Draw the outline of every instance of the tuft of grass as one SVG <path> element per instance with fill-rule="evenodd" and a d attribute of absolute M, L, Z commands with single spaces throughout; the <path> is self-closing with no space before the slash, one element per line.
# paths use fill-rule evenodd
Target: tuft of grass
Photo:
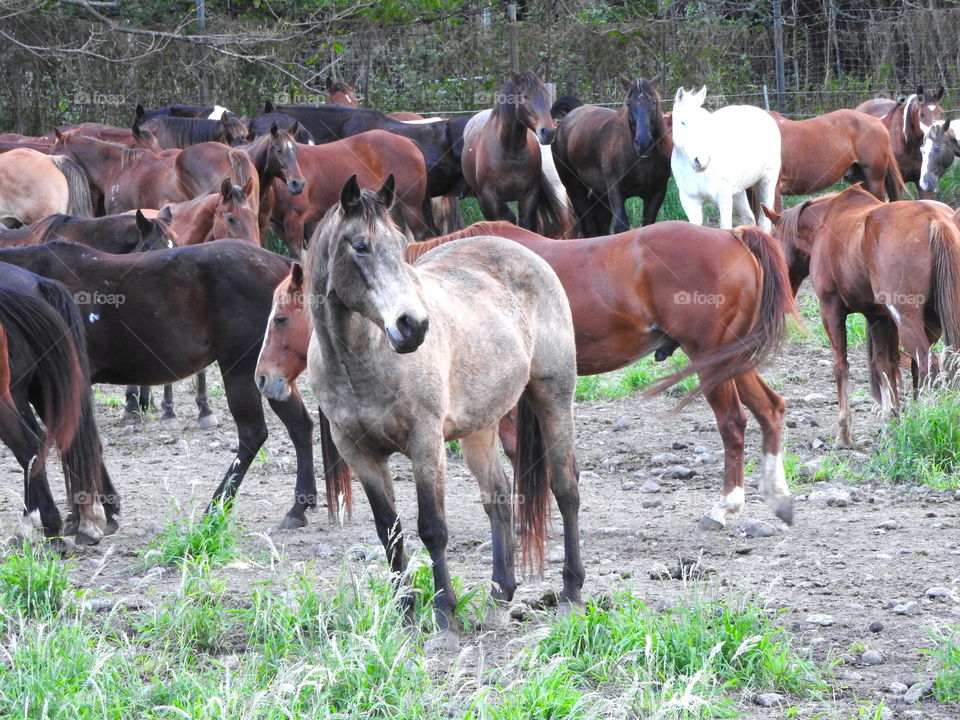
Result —
<path fill-rule="evenodd" d="M 621 370 L 599 375 L 578 377 L 574 399 L 579 402 L 618 399 L 646 389 L 665 377 L 682 369 L 688 362 L 684 353 L 678 349 L 664 363 L 657 363 L 653 356 L 648 356 Z M 695 374 L 682 380 L 669 388 L 666 392 L 673 396 L 685 395 L 699 383 Z"/>
<path fill-rule="evenodd" d="M 899 417 L 893 420 L 883 435 L 869 468 L 890 483 L 919 483 L 940 489 L 960 489 L 960 390 L 948 387 L 929 387 L 923 389 L 915 400 L 906 399 L 901 408 Z"/>
<path fill-rule="evenodd" d="M 447 453 L 459 458 L 463 457 L 461 446 L 458 440 L 454 440 L 446 443 L 446 447 Z"/>
<path fill-rule="evenodd" d="M 24 540 L 23 544 L 7 553 L 0 562 L 0 615 L 17 614 L 27 618 L 45 620 L 56 614 L 61 608 L 69 583 L 67 571 L 59 557 L 45 545 Z"/>
<path fill-rule="evenodd" d="M 933 657 L 939 664 L 938 671 L 933 691 L 935 698 L 941 702 L 960 703 L 960 628 L 953 627 L 949 634 L 945 633 L 940 634 L 932 632 L 929 633 L 934 644 L 932 649 L 924 651 Z"/>
<path fill-rule="evenodd" d="M 805 323 L 802 329 L 791 323 L 788 332 L 788 338 L 791 342 L 812 339 L 819 345 L 827 348 L 831 347 L 828 335 L 823 325 L 820 315 L 818 298 L 812 293 L 799 295 L 797 303 L 798 310 Z M 867 327 L 865 317 L 859 314 L 849 314 L 846 319 L 846 328 L 848 349 L 856 348 L 866 343 L 867 335 Z"/>
<path fill-rule="evenodd" d="M 143 553 L 145 564 L 161 564 L 181 567 L 192 564 L 210 568 L 226 564 L 238 557 L 238 547 L 241 530 L 232 519 L 229 504 L 225 504 L 204 515 L 198 523 L 191 517 L 179 516 L 170 521 Z"/>

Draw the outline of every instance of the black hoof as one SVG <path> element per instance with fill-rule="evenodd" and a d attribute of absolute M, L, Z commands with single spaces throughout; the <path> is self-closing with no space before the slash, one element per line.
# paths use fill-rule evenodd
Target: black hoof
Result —
<path fill-rule="evenodd" d="M 301 516 L 292 515 L 288 513 L 284 518 L 279 525 L 279 529 L 283 530 L 296 529 L 307 526 L 307 522 L 305 518 Z"/>
<path fill-rule="evenodd" d="M 793 497 L 785 497 L 777 500 L 773 508 L 776 516 L 788 525 L 793 525 L 794 521 L 794 516 Z"/>
<path fill-rule="evenodd" d="M 699 529 L 707 531 L 720 531 L 724 529 L 725 525 L 708 516 L 703 516 L 699 521 L 698 525 Z"/>

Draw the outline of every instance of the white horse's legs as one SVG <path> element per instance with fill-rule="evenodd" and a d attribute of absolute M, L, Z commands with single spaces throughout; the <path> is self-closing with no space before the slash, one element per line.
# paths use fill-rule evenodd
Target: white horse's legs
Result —
<path fill-rule="evenodd" d="M 758 182 L 758 190 L 761 203 L 768 208 L 774 209 L 776 200 L 776 190 L 779 179 L 779 170 L 775 173 L 769 173 Z M 758 219 L 760 228 L 769 234 L 772 230 L 772 224 L 765 214 L 761 212 Z"/>
<path fill-rule="evenodd" d="M 682 190 L 678 188 L 678 193 L 680 201 L 689 222 L 699 225 L 703 225 L 703 214 L 702 201 L 698 198 L 688 195 Z"/>
<path fill-rule="evenodd" d="M 733 196 L 733 204 L 738 217 L 743 224 L 752 225 L 756 224 L 756 219 L 750 207 L 746 190 L 742 190 Z"/>
<path fill-rule="evenodd" d="M 720 229 L 729 229 L 733 227 L 733 220 L 732 222 L 734 197 L 727 191 L 720 193 L 717 197 L 717 202 L 720 219 Z"/>

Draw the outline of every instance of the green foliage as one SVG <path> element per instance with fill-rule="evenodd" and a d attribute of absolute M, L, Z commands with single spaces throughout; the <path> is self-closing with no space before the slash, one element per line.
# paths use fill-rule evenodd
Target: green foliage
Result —
<path fill-rule="evenodd" d="M 916 400 L 905 399 L 898 418 L 893 419 L 883 435 L 870 465 L 871 470 L 890 482 L 920 483 L 942 489 L 960 487 L 960 390 L 948 387 L 927 387 L 922 390 Z"/>
<path fill-rule="evenodd" d="M 241 531 L 232 519 L 229 504 L 224 504 L 207 513 L 197 523 L 193 518 L 179 515 L 172 520 L 150 544 L 143 555 L 145 563 L 182 566 L 193 564 L 203 567 L 216 567 L 227 563 L 236 558 L 238 553 L 237 546 Z"/>
<path fill-rule="evenodd" d="M 6 553 L 0 564 L 0 620 L 6 615 L 20 614 L 25 617 L 43 620 L 55 615 L 61 607 L 69 584 L 66 569 L 58 557 L 46 545 L 38 544 L 25 540 L 22 545 Z"/>
<path fill-rule="evenodd" d="M 658 363 L 652 356 L 648 356 L 622 370 L 598 375 L 578 377 L 574 398 L 578 401 L 595 401 L 603 399 L 618 399 L 648 388 L 663 378 L 684 368 L 687 363 L 687 358 L 681 350 L 676 350 L 664 363 Z M 698 382 L 696 375 L 691 375 L 672 386 L 667 392 L 672 395 L 684 395 L 695 387 Z"/>
<path fill-rule="evenodd" d="M 804 328 L 799 328 L 792 324 L 789 333 L 789 337 L 792 341 L 812 339 L 822 347 L 831 348 L 830 341 L 820 317 L 819 301 L 813 293 L 801 293 L 797 300 L 798 309 L 804 321 Z M 848 350 L 862 346 L 866 343 L 867 335 L 867 328 L 866 321 L 863 315 L 856 313 L 846 316 L 846 330 Z"/>
<path fill-rule="evenodd" d="M 934 644 L 933 648 L 927 651 L 939 664 L 934 690 L 934 695 L 940 702 L 955 703 L 960 702 L 960 628 L 953 627 L 949 633 L 929 633 Z"/>

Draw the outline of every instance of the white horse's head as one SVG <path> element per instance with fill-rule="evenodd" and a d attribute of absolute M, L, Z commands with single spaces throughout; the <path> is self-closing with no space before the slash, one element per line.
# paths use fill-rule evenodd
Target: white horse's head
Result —
<path fill-rule="evenodd" d="M 688 92 L 681 87 L 676 93 L 673 111 L 673 144 L 689 161 L 694 171 L 699 172 L 706 170 L 709 165 L 711 156 L 710 144 L 714 139 L 709 136 L 708 124 L 710 119 L 710 113 L 702 107 L 706 94 L 705 86 L 698 92 Z"/>

